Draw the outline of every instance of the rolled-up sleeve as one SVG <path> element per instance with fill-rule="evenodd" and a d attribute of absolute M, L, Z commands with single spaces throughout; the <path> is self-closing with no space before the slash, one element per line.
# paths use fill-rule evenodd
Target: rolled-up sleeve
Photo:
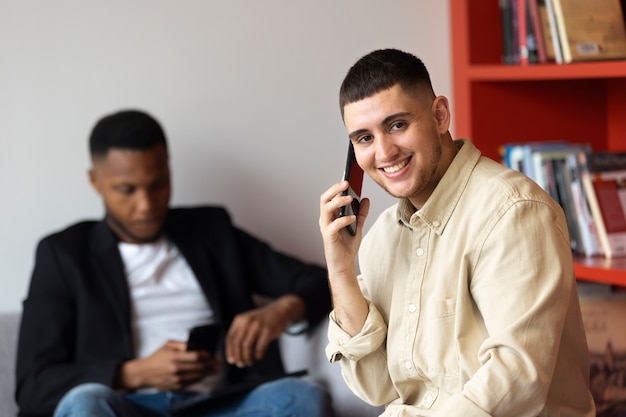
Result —
<path fill-rule="evenodd" d="M 396 399 L 398 395 L 393 386 L 388 370 L 386 344 L 387 325 L 379 311 L 372 303 L 368 301 L 369 311 L 363 328 L 358 334 L 351 336 L 338 326 L 333 310 L 330 314 L 328 333 L 329 342 L 326 348 L 326 356 L 330 362 L 340 362 L 344 379 L 347 384 L 355 394 L 366 402 L 373 405 L 382 405 Z"/>
<path fill-rule="evenodd" d="M 368 301 L 369 311 L 364 325 L 361 331 L 356 335 L 352 337 L 338 326 L 333 310 L 330 314 L 330 319 L 328 333 L 329 343 L 326 348 L 326 354 L 328 359 L 331 363 L 339 360 L 343 357 L 353 361 L 358 361 L 364 357 L 379 349 L 386 339 L 387 327 L 380 314 L 370 301 Z"/>

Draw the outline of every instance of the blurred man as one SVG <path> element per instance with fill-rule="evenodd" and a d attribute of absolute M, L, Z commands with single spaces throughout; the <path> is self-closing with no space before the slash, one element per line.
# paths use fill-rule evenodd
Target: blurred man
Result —
<path fill-rule="evenodd" d="M 168 416 L 169 407 L 217 386 L 284 374 L 276 339 L 287 329 L 303 322 L 313 326 L 330 312 L 330 300 L 325 269 L 272 250 L 268 245 L 233 225 L 226 210 L 221 207 L 170 208 L 170 173 L 166 137 L 159 123 L 145 112 L 130 110 L 107 115 L 96 124 L 89 139 L 92 164 L 88 177 L 103 201 L 106 212 L 103 221 L 83 221 L 43 239 L 38 246 L 30 288 L 24 304 L 19 343 L 16 396 L 21 416 L 128 416 Z M 287 378 L 264 384 L 234 402 L 207 412 L 206 416 L 248 415 L 253 416 L 328 416 L 328 393 L 305 379 Z M 219 323 L 226 333 L 218 356 L 205 351 L 187 351 L 187 334 L 192 327 L 210 323 Z M 273 300 L 260 308 L 254 303 L 253 295 L 261 295 Z M 228 364 L 221 364 L 222 355 Z"/>

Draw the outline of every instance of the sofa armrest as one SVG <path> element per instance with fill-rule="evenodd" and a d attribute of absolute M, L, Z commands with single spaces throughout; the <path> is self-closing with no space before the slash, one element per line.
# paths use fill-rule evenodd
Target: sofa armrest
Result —
<path fill-rule="evenodd" d="M 15 385 L 15 369 L 18 333 L 21 314 L 15 312 L 5 312 L 0 314 L 0 412 L 0 416 L 15 416 L 17 413 L 17 406 L 14 399 Z"/>

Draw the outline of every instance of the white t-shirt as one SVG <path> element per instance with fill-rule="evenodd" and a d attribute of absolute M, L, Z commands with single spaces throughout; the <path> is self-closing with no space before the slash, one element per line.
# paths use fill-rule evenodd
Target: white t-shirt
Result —
<path fill-rule="evenodd" d="M 163 237 L 154 242 L 142 244 L 135 244 L 120 242 L 118 245 L 124 265 L 131 298 L 131 323 L 136 357 L 143 358 L 149 356 L 169 340 L 186 341 L 191 327 L 210 323 L 214 321 L 214 313 L 187 262 L 174 243 Z"/>

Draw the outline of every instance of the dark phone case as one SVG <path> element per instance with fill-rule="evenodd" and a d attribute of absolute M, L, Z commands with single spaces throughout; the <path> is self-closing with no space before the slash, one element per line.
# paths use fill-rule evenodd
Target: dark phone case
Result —
<path fill-rule="evenodd" d="M 341 217 L 349 215 L 358 215 L 360 205 L 360 201 L 363 178 L 364 174 L 363 171 L 357 163 L 352 142 L 349 141 L 348 153 L 344 175 L 344 180 L 347 180 L 350 184 L 349 188 L 341 194 L 344 195 L 352 195 L 353 199 L 351 204 L 340 208 L 339 216 Z M 356 234 L 357 223 L 355 221 L 346 227 L 352 235 Z"/>
<path fill-rule="evenodd" d="M 207 351 L 213 355 L 215 355 L 221 331 L 221 326 L 216 323 L 194 327 L 190 330 L 187 345 L 187 351 L 199 350 L 203 350 Z"/>

